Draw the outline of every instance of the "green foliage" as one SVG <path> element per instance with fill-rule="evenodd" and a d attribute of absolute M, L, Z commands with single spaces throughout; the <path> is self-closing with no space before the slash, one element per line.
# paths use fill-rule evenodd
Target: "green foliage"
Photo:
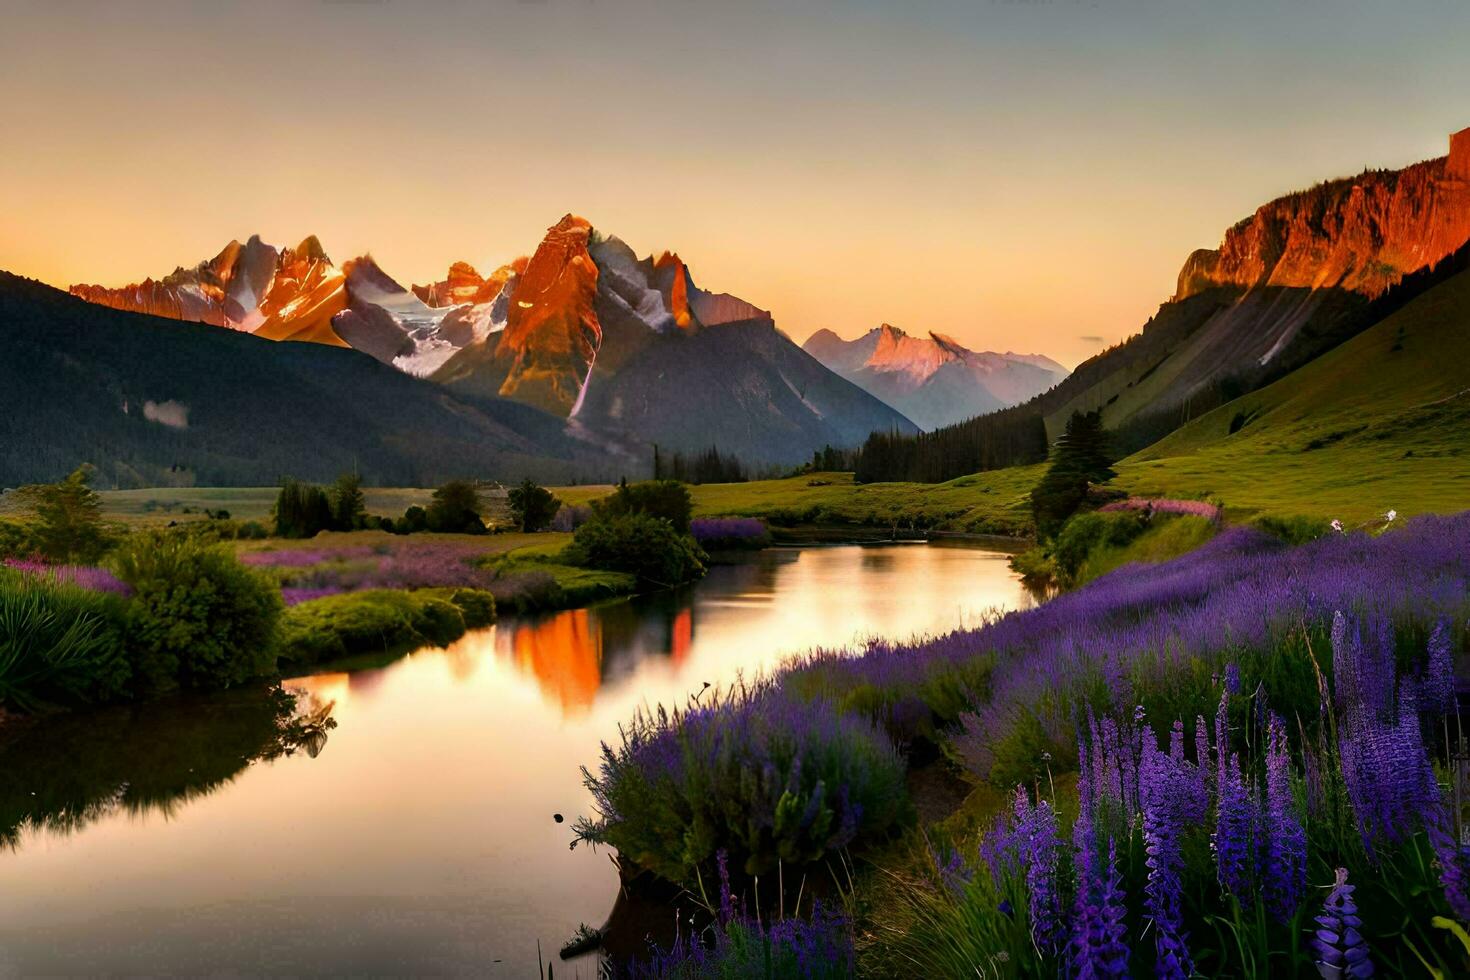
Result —
<path fill-rule="evenodd" d="M 703 577 L 708 557 L 690 536 L 677 532 L 668 521 L 643 513 L 630 513 L 619 515 L 605 515 L 588 522 L 576 530 L 566 555 L 570 563 L 604 570 L 632 573 L 643 583 L 661 587 L 675 587 Z"/>
<path fill-rule="evenodd" d="M 703 452 L 686 454 L 680 452 L 662 453 L 656 444 L 653 450 L 653 476 L 655 481 L 670 480 L 692 484 L 745 482 L 748 478 L 747 472 L 737 456 L 721 454 L 717 447 L 712 446 Z"/>
<path fill-rule="evenodd" d="M 929 432 L 920 432 L 912 435 L 898 432 L 873 432 L 857 453 L 853 465 L 857 480 L 862 483 L 904 481 L 937 483 L 979 472 L 1038 463 L 1046 459 L 1048 442 L 1043 415 L 1034 401 L 987 414 Z M 830 457 L 822 462 L 839 461 Z"/>
<path fill-rule="evenodd" d="M 333 486 L 330 496 L 332 524 L 333 530 L 348 531 L 358 529 L 364 526 L 367 518 L 365 496 L 361 488 L 361 477 L 355 472 L 349 472 L 339 476 Z"/>
<path fill-rule="evenodd" d="M 332 506 L 326 491 L 319 487 L 288 478 L 283 483 L 274 508 L 275 532 L 279 538 L 309 538 L 333 526 Z"/>
<path fill-rule="evenodd" d="M 552 493 L 529 479 L 509 491 L 508 500 L 512 518 L 522 531 L 527 533 L 541 530 L 551 523 L 562 503 Z"/>
<path fill-rule="evenodd" d="M 448 482 L 436 489 L 425 515 L 428 530 L 443 533 L 457 533 L 480 534 L 487 532 L 480 515 L 484 508 L 478 489 L 470 481 L 456 480 Z"/>
<path fill-rule="evenodd" d="M 309 665 L 357 654 L 403 652 L 424 645 L 444 646 L 464 635 L 468 617 L 479 623 L 488 610 L 493 617 L 494 599 L 475 589 L 405 591 L 375 590 L 331 596 L 306 602 L 286 610 L 281 623 L 281 660 L 297 665 Z"/>
<path fill-rule="evenodd" d="M 1322 518 L 1297 515 L 1285 516 L 1263 515 L 1251 522 L 1259 529 L 1280 539 L 1287 544 L 1294 545 L 1304 544 L 1322 537 L 1332 530 L 1329 522 Z"/>
<path fill-rule="evenodd" d="M 82 589 L 41 575 L 31 575 L 0 568 L 0 707 L 28 709 L 41 700 L 108 701 L 121 695 L 131 674 L 123 648 L 124 604 L 121 597 Z"/>
<path fill-rule="evenodd" d="M 1056 444 L 1049 469 L 1032 493 L 1032 507 L 1038 533 L 1043 538 L 1054 537 L 1065 521 L 1085 502 L 1089 486 L 1111 480 L 1115 475 L 1109 464 L 1107 435 L 1103 428 L 1100 412 L 1074 412 L 1068 420 L 1065 433 Z"/>
<path fill-rule="evenodd" d="M 1016 876 L 1005 876 L 998 884 L 986 869 L 979 869 L 967 880 L 946 878 L 937 867 L 943 860 L 931 855 L 929 845 L 921 845 L 911 868 L 888 875 L 881 913 L 870 916 L 878 935 L 866 962 L 886 966 L 877 975 L 928 977 L 1054 977 L 1056 971 L 1047 972 L 1036 955 L 1026 913 L 1027 897 L 1024 885 Z M 1011 914 L 1000 910 L 1004 901 Z"/>
<path fill-rule="evenodd" d="M 468 629 L 477 629 L 493 625 L 497 618 L 496 600 L 493 594 L 486 590 L 464 587 L 456 588 L 436 588 L 419 590 L 419 595 L 446 600 L 460 611 L 464 626 Z"/>
<path fill-rule="evenodd" d="M 41 550 L 41 544 L 36 534 L 33 523 L 0 519 L 0 561 L 9 558 L 28 558 L 38 555 Z"/>
<path fill-rule="evenodd" d="M 394 524 L 393 531 L 399 534 L 409 534 L 418 533 L 428 530 L 427 512 L 423 507 L 415 505 L 407 508 L 403 516 Z"/>
<path fill-rule="evenodd" d="M 26 485 L 16 490 L 15 496 L 19 503 L 34 513 L 36 521 L 32 534 L 40 553 L 52 562 L 86 564 L 95 563 L 109 547 L 110 541 L 102 525 L 100 497 L 90 486 L 92 471 L 89 466 L 81 466 L 58 483 Z"/>
<path fill-rule="evenodd" d="M 693 510 L 692 498 L 687 486 L 675 480 L 654 480 L 633 484 L 622 482 L 611 496 L 592 502 L 593 513 L 601 517 L 616 517 L 639 514 L 667 521 L 678 534 L 687 534 Z"/>
<path fill-rule="evenodd" d="M 223 688 L 275 672 L 277 626 L 283 605 L 276 582 L 266 574 L 243 566 L 225 546 L 207 544 L 186 535 L 149 532 L 133 534 L 115 554 L 113 562 L 117 575 L 135 591 L 128 605 L 128 650 L 134 666 L 134 684 L 144 691 L 162 691 L 178 686 L 189 688 Z"/>
<path fill-rule="evenodd" d="M 1068 520 L 1057 535 L 1052 549 L 1052 553 L 1058 570 L 1065 580 L 1074 580 L 1085 561 L 1095 552 L 1104 547 L 1123 548 L 1145 532 L 1149 526 L 1147 519 L 1140 513 L 1130 512 L 1108 514 L 1094 513 L 1076 514 Z"/>

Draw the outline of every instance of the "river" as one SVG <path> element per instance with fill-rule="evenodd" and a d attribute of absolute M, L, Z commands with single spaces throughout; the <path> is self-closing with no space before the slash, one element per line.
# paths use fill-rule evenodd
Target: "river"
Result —
<path fill-rule="evenodd" d="M 611 907 L 619 881 L 606 853 L 570 847 L 572 820 L 589 810 L 578 767 L 598 761 L 598 745 L 641 705 L 682 703 L 693 692 L 771 667 L 787 655 L 818 646 L 848 645 L 868 636 L 904 637 L 977 623 L 989 611 L 1031 604 L 1002 551 L 956 543 L 771 549 L 712 572 L 691 589 L 532 618 L 509 617 L 446 648 L 421 650 L 385 666 L 288 680 L 304 707 L 336 725 L 281 739 L 277 705 L 263 692 L 247 691 L 77 715 L 37 725 L 0 750 L 0 975 L 64 974 L 232 975 L 293 974 L 535 976 L 538 951 L 549 961 L 580 922 L 600 926 Z M 591 958 L 555 966 L 558 977 L 595 976 Z"/>

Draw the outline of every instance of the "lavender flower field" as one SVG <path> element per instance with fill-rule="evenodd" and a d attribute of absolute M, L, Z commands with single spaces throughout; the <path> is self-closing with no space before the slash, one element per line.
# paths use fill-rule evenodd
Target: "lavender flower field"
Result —
<path fill-rule="evenodd" d="M 50 564 L 44 561 L 27 559 L 6 559 L 0 562 L 0 566 L 12 569 L 26 575 L 43 577 L 62 584 L 72 585 L 88 591 L 128 596 L 133 590 L 107 569 L 96 566 Z"/>
<path fill-rule="evenodd" d="M 883 912 L 863 923 L 863 902 L 853 909 L 876 971 L 929 976 L 1466 975 L 1470 958 L 1470 849 L 1466 845 L 1464 745 L 1458 711 L 1470 613 L 1470 515 L 1419 518 L 1384 534 L 1334 534 L 1295 548 L 1252 528 L 1231 528 L 1194 553 L 1160 566 L 1127 566 L 1032 610 L 1010 613 L 973 630 L 849 650 L 817 650 L 769 677 L 717 699 L 636 718 L 587 779 L 597 812 L 578 826 L 582 839 L 615 847 L 624 860 L 685 884 L 711 880 L 721 853 L 748 880 L 860 853 L 881 869 Z M 979 799 L 1001 790 L 1011 799 L 976 832 L 959 825 L 923 846 L 929 858 L 897 866 L 890 841 L 914 833 L 903 770 L 926 744 L 962 764 Z"/>
<path fill-rule="evenodd" d="M 1210 520 L 1220 520 L 1222 508 L 1207 501 L 1130 497 L 1126 499 L 1107 503 L 1098 510 L 1104 513 L 1127 512 L 1147 512 L 1164 514 L 1201 517 Z"/>
<path fill-rule="evenodd" d="M 764 522 L 753 518 L 697 518 L 690 522 L 690 533 L 705 550 L 726 550 L 763 547 L 770 542 L 769 532 Z"/>

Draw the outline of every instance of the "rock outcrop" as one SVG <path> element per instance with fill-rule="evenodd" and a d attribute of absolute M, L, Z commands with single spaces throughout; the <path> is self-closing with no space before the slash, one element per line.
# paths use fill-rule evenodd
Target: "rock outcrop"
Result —
<path fill-rule="evenodd" d="M 1189 256 L 1179 276 L 1176 299 L 1183 299 L 1217 286 L 1241 287 L 1342 288 L 1374 299 L 1408 275 L 1436 263 L 1470 240 L 1470 129 L 1452 135 L 1449 155 L 1395 170 L 1368 170 L 1356 177 L 1334 180 L 1269 202 L 1227 231 L 1219 248 L 1198 250 Z"/>

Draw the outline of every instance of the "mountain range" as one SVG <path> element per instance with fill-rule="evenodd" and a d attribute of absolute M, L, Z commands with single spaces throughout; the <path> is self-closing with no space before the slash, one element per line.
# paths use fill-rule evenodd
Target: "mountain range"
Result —
<path fill-rule="evenodd" d="M 252 237 L 191 268 L 118 289 L 78 284 L 71 292 L 96 305 L 203 323 L 262 338 L 352 348 L 427 384 L 443 406 L 516 404 L 534 439 L 515 448 L 535 454 L 544 435 L 550 457 L 606 469 L 651 456 L 652 445 L 692 452 L 712 445 L 754 464 L 788 464 L 825 445 L 855 446 L 874 431 L 900 441 L 932 428 L 918 443 L 944 459 L 919 465 L 910 450 L 895 448 L 883 470 L 936 479 L 957 467 L 1035 460 L 1073 411 L 1100 410 L 1122 453 L 1137 451 L 1210 411 L 1286 376 L 1368 329 L 1470 263 L 1470 129 L 1452 135 L 1448 155 L 1395 170 L 1371 170 L 1276 198 L 1225 231 L 1218 246 L 1186 257 L 1174 292 L 1137 335 L 1066 372 L 1040 356 L 969 351 L 943 334 L 916 338 L 886 324 L 851 342 L 821 330 L 801 349 L 777 328 L 769 312 L 736 297 L 699 288 L 683 259 L 670 251 L 640 258 L 627 244 L 571 214 L 552 226 L 533 252 L 484 275 L 465 263 L 451 264 L 443 280 L 405 288 L 366 255 L 335 266 L 314 237 L 280 250 Z M 225 375 L 235 367 L 224 362 L 202 369 Z M 211 333 L 187 326 L 170 337 Z M 61 351 L 86 363 L 89 351 Z M 973 422 L 946 423 L 987 410 Z M 965 440 L 989 445 L 961 451 Z M 155 407 L 151 425 L 168 414 Z M 138 321 L 117 319 L 117 331 Z"/>
<path fill-rule="evenodd" d="M 916 337 L 886 323 L 849 342 L 828 329 L 817 330 L 802 347 L 830 369 L 899 410 L 922 429 L 933 429 L 1024 402 L 1057 384 L 1069 374 L 1063 366 L 1043 356 L 971 351 L 949 336 L 932 332 L 926 337 Z"/>

